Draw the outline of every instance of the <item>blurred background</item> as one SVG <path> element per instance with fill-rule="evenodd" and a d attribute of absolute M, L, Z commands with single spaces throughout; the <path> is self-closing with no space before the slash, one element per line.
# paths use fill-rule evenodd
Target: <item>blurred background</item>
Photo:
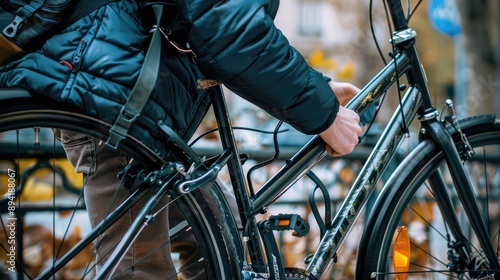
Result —
<path fill-rule="evenodd" d="M 409 5 L 411 9 L 417 8 L 410 20 L 410 25 L 417 33 L 417 46 L 428 77 L 430 90 L 435 96 L 436 106 L 441 104 L 446 98 L 453 98 L 462 114 L 489 113 L 499 112 L 500 101 L 494 97 L 500 94 L 500 82 L 498 70 L 500 50 L 500 32 L 499 27 L 500 3 L 494 0 L 473 1 L 463 0 L 425 0 L 420 2 L 412 0 Z M 361 87 L 381 68 L 383 62 L 378 53 L 371 32 L 368 0 L 287 0 L 281 1 L 276 23 L 297 49 L 308 58 L 311 65 L 336 80 L 349 81 Z M 386 58 L 391 49 L 388 43 L 390 33 L 384 9 L 383 1 L 373 1 L 372 12 L 372 23 L 377 39 Z M 389 106 L 393 106 L 397 103 L 389 97 Z"/>
<path fill-rule="evenodd" d="M 481 113 L 500 113 L 500 105 L 500 81 L 498 67 L 500 59 L 500 35 L 499 24 L 500 6 L 499 1 L 491 0 L 476 1 L 460 0 L 411 0 L 409 5 L 411 10 L 416 9 L 411 18 L 410 25 L 417 33 L 417 45 L 423 65 L 428 75 L 429 87 L 435 99 L 436 106 L 441 106 L 447 98 L 453 99 L 459 115 L 463 116 Z M 380 70 L 384 63 L 377 50 L 371 31 L 371 25 L 386 61 L 391 48 L 389 43 L 390 33 L 384 8 L 383 1 L 373 1 L 372 16 L 370 20 L 369 0 L 288 0 L 280 2 L 280 6 L 275 23 L 299 52 L 306 57 L 312 66 L 335 80 L 351 82 L 361 88 Z M 398 103 L 396 94 L 389 94 L 384 106 L 395 107 Z M 390 117 L 382 111 L 378 120 L 383 123 Z M 241 111 L 237 105 L 233 111 Z"/>
<path fill-rule="evenodd" d="M 411 0 L 408 8 L 412 13 L 410 25 L 417 33 L 417 46 L 436 106 L 439 111 L 447 98 L 454 100 L 457 116 L 462 117 L 483 113 L 500 113 L 500 0 Z M 388 61 L 391 48 L 389 43 L 390 29 L 382 1 L 374 1 L 371 6 L 369 0 L 282 0 L 275 22 L 291 43 L 308 61 L 310 65 L 335 80 L 353 83 L 361 88 L 384 66 L 384 60 Z M 273 214 L 295 212 L 311 224 L 311 234 L 304 238 L 293 237 L 290 232 L 277 232 L 276 237 L 280 245 L 287 266 L 305 267 L 304 258 L 312 253 L 319 240 L 319 231 L 307 196 L 313 191 L 314 205 L 324 214 L 326 202 L 332 204 L 334 213 L 349 189 L 374 143 L 390 116 L 384 109 L 394 109 L 398 104 L 397 92 L 388 92 L 374 125 L 362 142 L 350 156 L 339 158 L 328 158 L 312 170 L 329 190 L 326 198 L 314 192 L 314 183 L 308 177 L 299 181 L 269 209 L 268 213 L 257 218 L 264 219 Z M 46 236 L 61 236 L 67 233 L 51 232 L 50 228 L 56 228 L 44 215 L 45 207 L 55 196 L 63 197 L 65 202 L 74 199 L 83 181 L 81 174 L 76 174 L 62 154 L 55 165 L 61 171 L 55 176 L 51 167 L 43 157 L 29 158 L 20 163 L 19 169 L 24 178 L 26 188 L 20 199 L 30 206 L 24 208 L 25 231 L 26 263 L 39 270 L 51 257 L 51 252 L 39 246 L 39 238 Z M 250 173 L 252 187 L 256 190 L 280 168 L 310 137 L 295 131 L 285 124 L 279 129 L 288 131 L 278 135 L 280 154 L 277 161 Z M 258 128 L 270 132 L 274 131 L 277 122 L 260 109 L 242 100 L 234 94 L 227 92 L 226 96 L 234 126 Z M 250 159 L 243 166 L 246 171 L 274 156 L 273 135 L 237 129 L 235 136 L 243 153 L 248 154 Z M 364 225 L 362 216 L 345 245 L 331 273 L 332 279 L 352 279 L 357 252 L 357 244 Z M 71 215 L 62 207 L 57 220 L 71 224 L 70 236 L 77 242 L 89 229 L 83 201 L 79 201 L 78 208 L 82 211 L 71 223 L 66 221 Z M 212 133 L 197 142 L 194 148 L 201 154 L 214 154 L 218 152 L 217 135 Z M 214 127 L 213 114 L 209 113 L 198 133 Z M 407 139 L 400 147 L 400 155 L 406 154 L 415 143 Z M 221 180 L 229 185 L 228 175 L 223 173 Z M 1 162 L 4 169 L 11 166 L 12 162 Z M 5 193 L 7 186 L 0 184 L 0 192 Z M 423 243 L 430 244 L 428 237 L 422 237 Z M 379 44 L 382 57 L 379 53 L 373 35 Z M 52 132 L 48 131 L 47 135 L 54 141 Z M 58 187 L 54 193 L 53 184 Z M 53 156 L 50 149 L 48 156 Z"/>

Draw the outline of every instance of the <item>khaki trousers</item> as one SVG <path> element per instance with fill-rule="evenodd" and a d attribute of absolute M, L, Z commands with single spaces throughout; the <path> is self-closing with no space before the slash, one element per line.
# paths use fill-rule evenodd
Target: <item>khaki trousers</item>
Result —
<path fill-rule="evenodd" d="M 183 279 L 204 279 L 203 272 L 203 264 L 200 262 L 183 271 L 183 264 L 193 264 L 200 256 L 192 252 L 197 252 L 196 244 L 192 235 L 186 235 L 182 238 L 178 238 L 171 244 L 164 245 L 169 238 L 168 231 L 169 225 L 175 226 L 182 218 L 180 213 L 172 206 L 169 211 L 163 210 L 157 215 L 154 222 L 146 227 L 133 244 L 116 270 L 113 276 L 119 273 L 118 279 L 176 279 L 176 270 L 170 256 L 171 251 L 178 253 Z M 56 130 L 56 134 L 63 144 L 68 158 L 78 172 L 84 172 L 86 182 L 84 192 L 86 205 L 91 225 L 93 228 L 108 215 L 109 211 L 114 209 L 130 195 L 134 188 L 128 189 L 120 185 L 117 175 L 129 162 L 128 157 L 110 152 L 104 147 L 104 143 L 88 136 L 65 131 Z M 94 244 L 97 260 L 102 260 L 97 267 L 98 270 L 109 257 L 109 252 L 121 239 L 125 231 L 133 222 L 135 217 L 145 203 L 145 199 L 140 201 L 104 234 Z M 158 207 L 165 205 L 168 201 L 165 196 Z M 146 256 L 148 257 L 143 262 L 137 262 Z M 159 250 L 155 249 L 162 246 Z"/>

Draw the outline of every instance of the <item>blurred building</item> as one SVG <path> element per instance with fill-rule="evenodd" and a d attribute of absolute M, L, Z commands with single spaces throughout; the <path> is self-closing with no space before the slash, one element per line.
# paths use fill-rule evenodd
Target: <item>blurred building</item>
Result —
<path fill-rule="evenodd" d="M 388 55 L 391 50 L 389 43 L 390 31 L 382 1 L 374 1 L 370 17 L 369 1 L 361 0 L 288 0 L 281 1 L 279 11 L 275 21 L 277 25 L 287 37 L 292 45 L 309 60 L 311 65 L 336 80 L 351 82 L 361 88 L 385 65 L 375 43 L 374 34 L 381 49 L 381 53 L 386 61 L 390 59 Z M 417 45 L 421 58 L 429 79 L 429 87 L 434 96 L 437 106 L 444 104 L 444 100 L 453 95 L 453 91 L 455 72 L 455 40 L 435 30 L 429 22 L 426 6 L 428 1 L 424 0 L 413 15 L 409 25 L 417 32 Z M 389 108 L 395 108 L 398 104 L 397 94 L 393 92 L 388 95 L 385 106 Z M 382 123 L 386 122 L 390 116 L 382 112 L 379 119 Z M 409 1 L 413 4 L 419 1 Z"/>

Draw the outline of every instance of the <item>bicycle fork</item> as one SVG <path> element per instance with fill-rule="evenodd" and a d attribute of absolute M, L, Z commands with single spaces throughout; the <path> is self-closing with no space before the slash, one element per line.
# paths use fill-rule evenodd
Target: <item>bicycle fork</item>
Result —
<path fill-rule="evenodd" d="M 442 150 L 445 159 L 459 198 L 481 245 L 484 255 L 488 261 L 492 270 L 500 270 L 500 266 L 494 249 L 489 241 L 489 235 L 476 199 L 470 179 L 451 135 L 443 123 L 438 120 L 437 113 L 432 113 L 433 117 L 423 121 L 422 136 L 432 140 L 438 148 Z M 430 177 L 431 186 L 439 205 L 440 209 L 447 218 L 447 222 L 453 235 L 457 240 L 451 248 L 457 251 L 459 255 L 466 256 L 468 261 L 472 255 L 472 252 L 465 237 L 462 233 L 459 222 L 454 214 L 454 208 L 446 189 L 445 183 L 441 173 L 437 171 Z M 459 131 L 461 135 L 461 141 L 470 147 L 464 135 Z M 473 151 L 469 150 L 465 155 L 469 157 L 473 155 Z M 465 268 L 455 268 L 460 270 Z"/>

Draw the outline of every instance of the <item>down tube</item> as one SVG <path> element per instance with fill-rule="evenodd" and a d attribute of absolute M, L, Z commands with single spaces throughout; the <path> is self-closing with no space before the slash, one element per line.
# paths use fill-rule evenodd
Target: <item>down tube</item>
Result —
<path fill-rule="evenodd" d="M 391 160 L 403 137 L 404 131 L 403 131 L 401 107 L 398 107 L 364 166 L 347 196 L 344 200 L 343 204 L 332 222 L 331 227 L 324 235 L 307 269 L 314 276 L 319 277 L 327 267 L 335 255 L 337 250 L 350 230 L 361 210 L 364 206 L 370 193 L 374 190 L 379 179 Z M 422 98 L 420 93 L 415 87 L 410 87 L 402 100 L 402 108 L 405 119 L 408 123 L 416 116 L 418 109 L 422 103 Z"/>

